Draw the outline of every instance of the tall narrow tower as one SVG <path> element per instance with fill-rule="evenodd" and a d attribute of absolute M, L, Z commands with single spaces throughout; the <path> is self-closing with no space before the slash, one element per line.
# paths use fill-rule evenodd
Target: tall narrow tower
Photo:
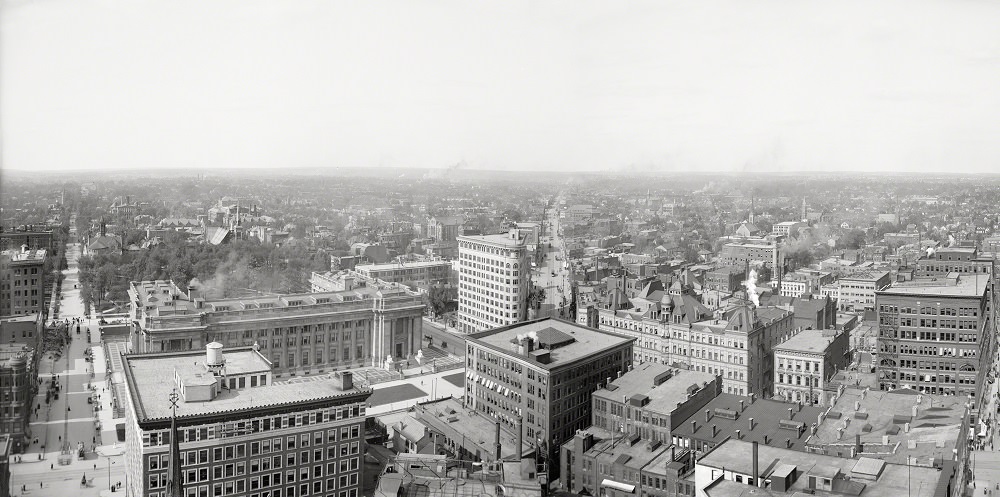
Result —
<path fill-rule="evenodd" d="M 751 203 L 748 217 L 748 221 L 750 224 L 754 224 L 754 213 L 755 209 L 754 202 L 754 197 L 755 196 L 751 195 Z"/>
<path fill-rule="evenodd" d="M 808 219 L 807 212 L 807 208 L 806 199 L 804 196 L 802 200 L 801 215 L 801 219 L 804 223 Z"/>

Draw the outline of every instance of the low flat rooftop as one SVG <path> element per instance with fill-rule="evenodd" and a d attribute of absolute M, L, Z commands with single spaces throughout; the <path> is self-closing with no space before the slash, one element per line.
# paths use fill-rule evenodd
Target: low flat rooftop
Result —
<path fill-rule="evenodd" d="M 356 271 L 364 270 L 368 271 L 401 270 L 415 268 L 437 267 L 444 266 L 450 266 L 452 262 L 443 260 L 434 260 L 430 261 L 422 261 L 398 263 L 366 264 L 360 264 L 355 267 Z"/>
<path fill-rule="evenodd" d="M 816 421 L 823 409 L 813 406 L 806 406 L 769 399 L 757 399 L 751 403 L 750 398 L 726 393 L 722 393 L 692 415 L 671 432 L 675 436 L 718 444 L 730 437 L 735 437 L 735 431 L 740 429 L 740 439 L 747 442 L 757 441 L 763 444 L 766 438 L 768 444 L 784 447 L 789 442 L 792 449 L 802 450 L 810 435 L 809 428 L 810 424 Z M 754 428 L 750 429 L 750 418 L 754 418 Z M 790 420 L 788 408 L 792 409 Z M 706 422 L 706 410 L 709 418 Z M 800 429 L 791 429 L 797 425 Z"/>
<path fill-rule="evenodd" d="M 775 347 L 775 351 L 788 351 L 823 354 L 836 337 L 836 335 L 825 334 L 823 330 L 808 329 L 799 332 Z"/>
<path fill-rule="evenodd" d="M 524 236 L 512 237 L 510 233 L 500 233 L 502 234 L 478 235 L 463 235 L 458 237 L 458 240 L 462 240 L 476 242 L 480 242 L 514 248 L 515 247 L 524 247 Z"/>
<path fill-rule="evenodd" d="M 572 340 L 567 343 L 550 350 L 550 362 L 538 365 L 545 369 L 552 369 L 568 363 L 612 349 L 634 343 L 634 338 L 594 329 L 557 319 L 547 318 L 481 332 L 468 335 L 466 340 L 482 344 L 508 355 L 519 356 L 511 350 L 512 341 L 521 336 L 533 334 L 543 336 L 561 334 Z M 541 343 L 546 342 L 542 338 Z M 526 355 L 520 357 L 530 357 Z"/>
<path fill-rule="evenodd" d="M 840 413 L 840 418 L 828 417 L 817 427 L 817 433 L 808 440 L 809 444 L 853 443 L 856 435 L 860 435 L 865 453 L 889 462 L 905 464 L 908 456 L 917 458 L 917 464 L 927 464 L 932 457 L 939 457 L 943 454 L 950 455 L 958 439 L 965 408 L 966 397 L 962 396 L 945 396 L 922 394 L 910 389 L 900 389 L 890 392 L 870 390 L 865 395 L 863 389 L 847 387 L 831 409 L 831 413 Z M 917 417 L 912 416 L 913 406 L 917 406 Z M 838 440 L 837 431 L 843 428 L 842 438 Z M 889 445 L 883 445 L 884 436 L 888 436 Z M 905 422 L 910 424 L 909 433 L 905 429 Z M 856 402 L 860 402 L 860 409 L 854 410 Z M 845 421 L 848 417 L 850 421 L 845 428 Z M 854 413 L 862 413 L 860 418 Z"/>
<path fill-rule="evenodd" d="M 132 397 L 137 402 L 136 409 L 140 421 L 170 418 L 171 411 L 168 397 L 176 388 L 173 380 L 175 371 L 183 377 L 201 374 L 206 371 L 204 364 L 205 353 L 200 351 L 189 352 L 127 355 L 123 356 L 123 365 Z M 214 414 L 247 409 L 257 409 L 354 394 L 371 393 L 368 389 L 340 390 L 332 380 L 300 383 L 274 383 L 270 385 L 234 390 L 223 389 L 213 400 L 201 402 L 182 402 L 178 404 L 177 414 L 179 419 L 190 416 Z M 229 375 L 235 370 L 253 372 L 264 366 L 270 369 L 270 364 L 258 353 L 248 348 L 223 350 Z"/>
<path fill-rule="evenodd" d="M 496 421 L 483 415 L 472 409 L 466 408 L 458 398 L 447 398 L 415 405 L 413 416 L 419 421 L 427 426 L 431 431 L 439 433 L 453 440 L 464 440 L 481 448 L 484 452 L 493 454 L 495 449 Z M 501 454 L 503 458 L 516 456 L 517 434 L 502 426 L 501 433 Z M 522 454 L 526 454 L 534 450 L 530 441 L 526 436 L 522 441 Z"/>
<path fill-rule="evenodd" d="M 714 374 L 703 372 L 684 370 L 674 373 L 670 378 L 655 386 L 653 381 L 658 377 L 674 370 L 666 365 L 655 363 L 645 363 L 634 366 L 636 367 L 610 383 L 615 389 L 601 388 L 591 395 L 611 400 L 620 401 L 623 395 L 630 397 L 637 395 L 644 395 L 650 398 L 649 402 L 643 409 L 650 411 L 666 414 L 677 408 L 678 404 L 686 401 L 688 397 L 688 389 L 694 384 L 700 389 L 703 385 L 716 379 Z"/>
<path fill-rule="evenodd" d="M 786 465 L 795 467 L 798 476 L 787 492 L 778 492 L 773 489 L 761 489 L 730 481 L 719 481 L 705 487 L 706 496 L 721 497 L 756 495 L 796 495 L 808 493 L 809 474 L 829 474 L 838 472 L 842 475 L 851 476 L 856 469 L 860 472 L 868 471 L 870 461 L 829 456 L 769 446 L 761 444 L 758 448 L 759 470 L 764 478 L 768 478 L 778 469 L 787 470 Z M 865 484 L 859 497 L 878 497 L 898 495 L 908 495 L 912 497 L 931 497 L 935 495 L 942 473 L 938 468 L 919 467 L 890 463 L 885 465 L 879 477 L 873 480 L 854 476 L 851 481 Z M 728 440 L 700 459 L 697 465 L 745 474 L 752 474 L 752 443 L 743 441 Z M 817 490 L 816 495 L 842 495 L 846 494 Z"/>
<path fill-rule="evenodd" d="M 9 256 L 12 263 L 33 263 L 31 262 L 39 263 L 44 262 L 46 255 L 46 250 L 42 249 L 35 250 L 29 250 L 25 251 L 15 250 L 6 250 L 1 253 L 4 255 Z"/>
<path fill-rule="evenodd" d="M 958 276 L 957 281 L 950 275 L 946 277 L 937 277 L 933 278 L 923 277 L 904 282 L 898 282 L 887 288 L 878 292 L 879 294 L 892 295 L 924 295 L 967 297 L 983 296 L 991 276 L 986 274 L 972 275 L 964 274 Z"/>

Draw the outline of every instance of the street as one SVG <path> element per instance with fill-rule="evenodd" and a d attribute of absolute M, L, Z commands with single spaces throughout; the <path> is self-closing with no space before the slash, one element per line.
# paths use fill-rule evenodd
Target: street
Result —
<path fill-rule="evenodd" d="M 547 225 L 542 234 L 539 243 L 548 247 L 538 268 L 534 270 L 533 280 L 535 285 L 545 289 L 546 294 L 539 316 L 546 316 L 550 313 L 555 316 L 559 316 L 558 308 L 562 306 L 568 306 L 572 300 L 572 287 L 570 283 L 570 271 L 564 267 L 567 260 L 564 241 L 559 233 L 559 214 L 557 201 L 547 212 L 546 221 Z M 569 317 L 569 309 L 567 308 L 563 317 Z"/>
<path fill-rule="evenodd" d="M 11 459 L 11 495 L 55 495 L 72 492 L 83 497 L 110 494 L 110 483 L 124 480 L 123 446 L 117 442 L 114 423 L 110 418 L 111 394 L 105 385 L 105 360 L 96 320 L 85 320 L 83 303 L 80 296 L 77 262 L 81 254 L 81 245 L 68 242 L 66 249 L 68 268 L 63 271 L 62 300 L 58 321 L 69 321 L 70 344 L 60 353 L 48 352 L 40 360 L 38 369 L 40 384 L 31 425 L 33 440 L 25 452 Z M 54 377 L 59 383 L 58 397 L 46 402 L 46 394 Z M 81 441 L 85 446 L 85 459 L 78 459 L 77 445 Z M 95 404 L 87 403 L 92 394 L 100 397 Z M 88 349 L 93 356 L 93 363 L 85 360 Z M 86 488 L 80 483 L 84 477 L 91 481 Z M 80 332 L 75 331 L 79 317 Z M 102 458 L 99 453 L 113 456 Z M 88 330 L 92 330 L 88 341 Z"/>

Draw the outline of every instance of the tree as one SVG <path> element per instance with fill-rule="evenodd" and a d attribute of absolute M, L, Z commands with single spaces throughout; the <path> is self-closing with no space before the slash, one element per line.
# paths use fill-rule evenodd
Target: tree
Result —
<path fill-rule="evenodd" d="M 848 231 L 838 240 L 836 246 L 837 248 L 860 249 L 864 244 L 866 240 L 866 235 L 865 231 L 856 228 Z"/>

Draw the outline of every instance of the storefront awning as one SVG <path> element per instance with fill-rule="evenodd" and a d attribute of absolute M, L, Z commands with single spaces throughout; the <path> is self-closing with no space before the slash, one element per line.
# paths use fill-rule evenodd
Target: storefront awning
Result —
<path fill-rule="evenodd" d="M 612 480 L 608 479 L 604 479 L 601 484 L 602 486 L 622 491 L 629 493 L 634 493 L 635 489 L 634 485 L 622 483 Z"/>

